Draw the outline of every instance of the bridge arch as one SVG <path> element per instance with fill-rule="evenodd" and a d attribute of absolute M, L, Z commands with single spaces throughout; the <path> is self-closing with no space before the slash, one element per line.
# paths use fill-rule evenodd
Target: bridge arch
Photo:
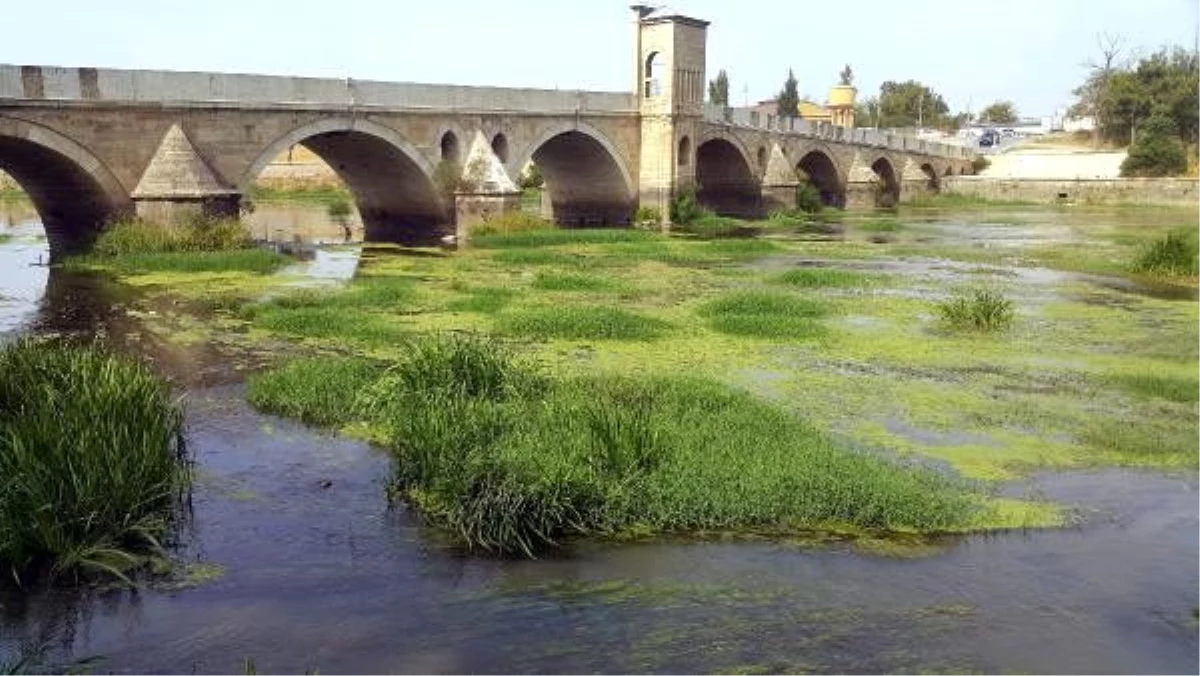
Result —
<path fill-rule="evenodd" d="M 552 221 L 565 226 L 614 225 L 630 223 L 634 207 L 634 183 L 622 155 L 604 133 L 591 125 L 582 122 L 554 124 L 533 139 L 521 154 L 515 166 L 524 167 L 529 161 L 538 166 L 544 181 L 544 190 L 550 202 Z"/>
<path fill-rule="evenodd" d="M 451 231 L 450 198 L 434 183 L 434 166 L 415 146 L 391 128 L 360 118 L 338 117 L 325 119 L 293 129 L 279 138 L 262 151 L 237 182 L 239 190 L 245 194 L 261 171 L 278 155 L 292 145 L 300 144 L 311 150 L 329 165 L 353 194 L 365 228 L 367 241 L 393 241 L 412 244 L 430 242 Z"/>
<path fill-rule="evenodd" d="M 762 206 L 761 186 L 754 163 L 745 147 L 735 138 L 720 136 L 712 136 L 696 147 L 695 177 L 698 185 L 697 197 L 700 202 L 720 215 L 753 218 L 761 216 Z"/>
<path fill-rule="evenodd" d="M 845 183 L 831 154 L 820 148 L 814 148 L 803 154 L 795 166 L 797 174 L 806 179 L 819 191 L 822 203 L 826 206 L 841 208 L 845 207 L 846 197 Z"/>
<path fill-rule="evenodd" d="M 870 167 L 878 179 L 875 195 L 875 206 L 886 208 L 894 207 L 899 202 L 900 190 L 899 179 L 893 161 L 885 155 L 881 155 L 872 162 Z"/>
<path fill-rule="evenodd" d="M 927 176 L 926 188 L 929 192 L 936 193 L 940 191 L 940 178 L 939 173 L 935 167 L 931 162 L 926 161 L 921 164 L 919 168 Z"/>
<path fill-rule="evenodd" d="M 0 117 L 0 169 L 12 176 L 31 199 L 45 229 L 52 256 L 84 250 L 93 242 L 108 220 L 117 215 L 132 212 L 132 203 L 129 194 L 104 163 L 83 146 L 67 137 L 44 126 L 13 118 Z"/>

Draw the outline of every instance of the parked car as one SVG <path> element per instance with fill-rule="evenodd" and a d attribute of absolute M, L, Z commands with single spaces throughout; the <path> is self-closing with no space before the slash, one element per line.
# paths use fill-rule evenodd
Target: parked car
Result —
<path fill-rule="evenodd" d="M 997 131 L 993 129 L 986 129 L 980 137 L 979 144 L 982 147 L 990 147 L 995 145 L 999 145 L 1001 137 Z"/>

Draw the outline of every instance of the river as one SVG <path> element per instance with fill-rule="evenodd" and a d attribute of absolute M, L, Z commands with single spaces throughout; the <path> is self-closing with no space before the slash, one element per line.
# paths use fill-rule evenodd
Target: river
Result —
<path fill-rule="evenodd" d="M 1078 509 L 1082 522 L 1071 528 L 950 538 L 902 556 L 869 554 L 841 542 L 801 543 L 743 540 L 585 543 L 539 561 L 462 557 L 402 508 L 389 506 L 383 489 L 392 461 L 383 451 L 250 410 L 239 374 L 207 346 L 160 346 L 140 342 L 119 296 L 94 279 L 42 266 L 48 252 L 36 215 L 20 202 L 0 204 L 0 258 L 0 337 L 60 331 L 108 333 L 130 349 L 145 351 L 186 390 L 187 438 L 198 468 L 191 514 L 176 553 L 200 577 L 193 584 L 150 584 L 137 589 L 45 589 L 23 592 L 0 586 L 0 666 L 24 651 L 46 668 L 107 672 L 243 672 L 251 661 L 258 672 L 531 672 L 922 672 L 1197 673 L 1197 480 L 1195 474 L 1115 469 L 1040 473 L 1006 487 L 1012 494 L 1035 492 Z M 356 253 L 341 251 L 304 264 L 316 283 L 333 283 L 354 273 Z M 276 206 L 305 232 L 263 226 L 305 239 L 330 230 L 321 206 Z"/>

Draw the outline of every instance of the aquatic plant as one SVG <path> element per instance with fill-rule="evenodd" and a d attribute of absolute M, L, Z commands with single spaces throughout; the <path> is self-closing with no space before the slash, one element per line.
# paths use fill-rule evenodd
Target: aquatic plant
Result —
<path fill-rule="evenodd" d="M 1136 272 L 1165 276 L 1194 276 L 1200 273 L 1200 237 L 1194 228 L 1179 228 L 1152 242 L 1143 249 L 1134 263 L 1133 268 Z"/>
<path fill-rule="evenodd" d="M 58 342 L 21 340 L 0 350 L 0 566 L 19 582 L 38 576 L 107 574 L 121 578 L 162 553 L 161 541 L 169 532 L 189 477 L 182 435 L 182 412 L 166 384 L 142 365 L 114 355 L 99 346 L 73 346 Z"/>
<path fill-rule="evenodd" d="M 1013 303 L 996 290 L 981 288 L 973 288 L 966 290 L 958 290 L 949 299 L 936 303 L 936 309 L 944 324 L 954 330 L 989 332 L 999 331 L 1007 328 L 1011 325 L 1014 315 Z"/>
<path fill-rule="evenodd" d="M 776 283 L 801 288 L 817 288 L 867 286 L 881 279 L 879 275 L 871 275 L 853 271 L 822 267 L 800 267 L 785 272 L 778 275 L 771 280 Z"/>
<path fill-rule="evenodd" d="M 522 310 L 500 317 L 500 326 L 506 331 L 514 334 L 542 338 L 630 340 L 649 340 L 661 336 L 669 327 L 666 322 L 618 308 L 598 306 L 557 305 L 549 307 Z"/>
<path fill-rule="evenodd" d="M 363 422 L 377 429 L 398 458 L 391 492 L 470 549 L 531 556 L 574 535 L 619 536 L 733 530 L 788 532 L 814 528 L 915 531 L 942 531 L 965 527 L 978 509 L 979 498 L 951 479 L 929 470 L 839 448 L 803 422 L 752 396 L 712 382 L 685 377 L 550 379 L 502 344 L 481 336 L 441 336 L 414 343 L 405 356 L 362 390 L 355 409 Z M 293 399 L 309 411 L 326 406 L 326 394 Z M 297 392 L 262 392 L 251 398 L 259 407 Z M 316 362 L 304 361 L 287 368 L 328 372 Z M 313 384 L 329 381 L 313 376 Z"/>
<path fill-rule="evenodd" d="M 100 256 L 115 256 L 177 252 L 221 251 L 251 247 L 252 243 L 249 231 L 245 225 L 236 219 L 215 219 L 197 218 L 188 223 L 170 226 L 137 219 L 117 221 L 108 225 L 100 235 L 94 245 L 93 252 Z"/>
<path fill-rule="evenodd" d="M 770 291 L 745 291 L 727 294 L 714 299 L 701 306 L 699 313 L 708 319 L 712 329 L 728 334 L 769 338 L 808 338 L 820 335 L 824 331 L 818 320 L 828 312 L 827 306 L 822 302 L 790 294 Z"/>
<path fill-rule="evenodd" d="M 545 228 L 483 234 L 472 239 L 472 245 L 477 248 L 494 249 L 537 247 L 578 244 L 606 244 L 622 242 L 637 242 L 663 238 L 659 234 L 642 230 L 623 228 Z"/>

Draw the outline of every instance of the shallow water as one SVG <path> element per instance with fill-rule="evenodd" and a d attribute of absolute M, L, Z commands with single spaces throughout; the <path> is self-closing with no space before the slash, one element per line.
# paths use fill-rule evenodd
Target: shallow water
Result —
<path fill-rule="evenodd" d="M 845 544 L 735 540 L 586 544 L 538 562 L 460 556 L 384 495 L 391 460 L 379 450 L 249 410 L 239 378 L 210 346 L 163 347 L 130 337 L 137 327 L 117 300 L 89 279 L 53 272 L 43 299 L 0 308 L 0 326 L 30 331 L 103 331 L 153 355 L 160 368 L 187 385 L 187 437 L 199 471 L 192 514 L 179 551 L 182 559 L 220 568 L 214 580 L 188 586 L 152 585 L 137 591 L 0 591 L 0 663 L 21 650 L 41 649 L 39 663 L 59 668 L 82 661 L 91 672 L 240 672 L 248 659 L 262 672 L 711 672 L 734 671 L 896 672 L 1191 673 L 1197 672 L 1198 533 L 1196 476 L 1123 470 L 1047 473 L 1001 487 L 1014 496 L 1040 495 L 1075 507 L 1079 524 L 1068 529 L 949 538 L 895 555 L 870 554 Z M 40 269 L 0 265 L 0 294 L 36 286 Z M 354 249 L 315 259 L 320 278 L 335 280 L 353 269 Z M 19 245 L 12 240 L 0 246 L 1 257 Z M 209 368 L 214 377 L 183 377 Z"/>

